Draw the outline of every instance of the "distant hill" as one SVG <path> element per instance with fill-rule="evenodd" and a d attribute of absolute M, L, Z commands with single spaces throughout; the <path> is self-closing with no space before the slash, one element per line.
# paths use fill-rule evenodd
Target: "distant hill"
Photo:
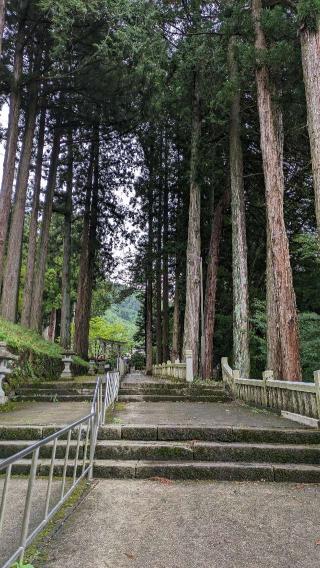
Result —
<path fill-rule="evenodd" d="M 129 337 L 132 339 L 137 330 L 136 325 L 137 318 L 140 308 L 140 302 L 135 293 L 133 293 L 125 298 L 120 302 L 112 304 L 106 311 L 104 316 L 108 323 L 120 323 L 125 326 Z"/>

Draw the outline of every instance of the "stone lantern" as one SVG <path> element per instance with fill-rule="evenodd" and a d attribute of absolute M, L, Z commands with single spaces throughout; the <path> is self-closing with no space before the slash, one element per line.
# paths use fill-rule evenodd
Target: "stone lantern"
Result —
<path fill-rule="evenodd" d="M 96 363 L 94 359 L 90 359 L 89 362 L 89 368 L 88 373 L 90 376 L 94 376 L 96 372 Z"/>
<path fill-rule="evenodd" d="M 8 350 L 5 342 L 0 342 L 0 404 L 4 404 L 6 402 L 7 398 L 2 387 L 2 383 L 4 378 L 12 372 L 12 365 L 14 361 L 18 359 L 18 356 L 14 355 Z"/>
<path fill-rule="evenodd" d="M 64 368 L 60 376 L 61 379 L 68 379 L 72 378 L 72 375 L 71 366 L 73 359 L 73 353 L 71 352 L 65 352 L 63 356 L 62 361 L 64 364 Z"/>

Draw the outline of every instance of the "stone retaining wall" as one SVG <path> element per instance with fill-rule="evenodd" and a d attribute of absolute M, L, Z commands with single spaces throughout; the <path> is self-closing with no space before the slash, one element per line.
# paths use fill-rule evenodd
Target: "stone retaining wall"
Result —
<path fill-rule="evenodd" d="M 265 407 L 279 411 L 285 411 L 320 420 L 320 370 L 314 373 L 314 383 L 297 382 L 274 380 L 272 371 L 264 371 L 262 380 L 241 378 L 238 370 L 233 370 L 228 363 L 228 358 L 222 358 L 221 362 L 223 381 L 231 392 L 234 398 L 259 406 Z"/>

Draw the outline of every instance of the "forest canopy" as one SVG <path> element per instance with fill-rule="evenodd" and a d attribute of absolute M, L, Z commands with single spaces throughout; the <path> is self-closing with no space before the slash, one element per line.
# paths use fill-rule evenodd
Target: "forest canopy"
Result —
<path fill-rule="evenodd" d="M 191 349 L 195 376 L 211 380 L 222 356 L 229 356 L 243 377 L 255 377 L 267 368 L 280 380 L 312 380 L 312 372 L 320 367 L 320 274 L 319 251 L 320 209 L 320 0 L 227 0 L 221 1 L 107 0 L 0 0 L 1 105 L 4 122 L 1 132 L 4 157 L 0 195 L 0 264 L 1 318 L 42 334 L 46 328 L 50 339 L 88 360 L 92 338 L 100 334 L 125 339 L 129 346 L 145 349 L 147 373 L 151 373 L 153 364 L 184 358 Z M 114 274 L 121 275 L 125 284 L 114 289 Z M 127 314 L 120 310 L 126 300 Z"/>

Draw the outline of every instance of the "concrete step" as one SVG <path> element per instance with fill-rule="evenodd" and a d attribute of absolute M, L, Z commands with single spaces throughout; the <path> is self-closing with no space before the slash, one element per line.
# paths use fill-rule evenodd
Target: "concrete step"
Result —
<path fill-rule="evenodd" d="M 115 424 L 110 424 L 100 428 L 98 436 L 100 440 L 115 440 L 172 441 L 205 441 L 239 443 L 292 444 L 320 444 L 320 430 L 302 429 L 282 429 L 221 426 L 213 427 L 203 426 L 173 425 Z"/>
<path fill-rule="evenodd" d="M 30 471 L 31 463 L 31 459 L 23 459 L 13 464 L 12 469 L 12 475 L 28 475 Z M 48 476 L 50 471 L 51 461 L 50 459 L 46 459 L 40 458 L 37 465 L 37 476 Z M 58 477 L 62 477 L 65 462 L 62 458 L 55 461 L 54 472 L 54 476 Z M 67 465 L 67 470 L 66 474 L 69 478 L 74 475 L 75 460 L 68 460 Z M 77 476 L 82 472 L 83 464 L 83 460 L 79 459 L 77 463 Z M 87 459 L 86 467 L 89 463 Z M 1 459 L 0 464 L 1 466 Z"/>
<path fill-rule="evenodd" d="M 36 441 L 45 438 L 50 435 L 61 430 L 65 425 L 37 426 L 28 425 L 24 426 L 18 426 L 2 425 L 0 428 L 0 445 L 2 441 L 15 441 L 19 442 L 28 441 Z M 75 429 L 72 433 L 72 439 L 76 439 L 78 435 L 78 429 Z M 84 438 L 86 434 L 86 427 L 83 427 L 82 438 Z M 65 434 L 59 439 L 61 440 L 67 438 L 67 434 Z"/>
<path fill-rule="evenodd" d="M 3 439 L 0 443 L 0 459 L 4 459 L 11 456 L 32 445 L 37 440 L 31 441 L 5 441 Z M 56 453 L 56 457 L 63 459 L 66 454 L 66 440 L 59 440 L 57 444 Z M 53 443 L 50 443 L 40 448 L 40 457 L 50 459 L 52 455 Z M 75 457 L 76 453 L 77 442 L 74 440 L 70 442 L 69 455 L 71 459 Z M 83 458 L 82 457 L 84 452 L 84 445 L 82 441 L 79 448 L 79 457 Z M 27 456 L 26 459 L 30 458 L 30 456 Z"/>
<path fill-rule="evenodd" d="M 225 395 L 226 391 L 222 388 L 191 388 L 191 389 L 186 387 L 177 389 L 154 388 L 150 389 L 146 388 L 143 389 L 139 388 L 125 388 L 121 387 L 119 391 L 119 395 L 162 395 L 185 395 L 190 396 L 197 395 L 195 396 L 204 395 Z"/>
<path fill-rule="evenodd" d="M 20 401 L 27 401 L 56 402 L 88 402 L 92 401 L 93 393 L 83 394 L 76 394 L 76 393 L 68 395 L 64 394 L 57 395 L 57 393 L 53 392 L 50 394 L 41 394 L 41 392 L 38 392 L 34 394 L 24 394 L 15 396 L 13 400 Z"/>
<path fill-rule="evenodd" d="M 29 390 L 37 390 L 35 391 L 44 390 L 55 390 L 53 391 L 60 390 L 72 390 L 85 389 L 94 390 L 96 385 L 95 381 L 93 382 L 73 382 L 71 379 L 70 381 L 48 382 L 36 383 L 32 382 L 23 384 L 24 385 L 17 390 L 22 391 Z"/>
<path fill-rule="evenodd" d="M 64 389 L 59 388 L 55 389 L 51 388 L 40 388 L 42 389 L 34 388 L 35 389 L 27 388 L 21 388 L 16 390 L 16 396 L 23 397 L 28 397 L 49 396 L 51 397 L 56 396 L 60 397 L 61 396 L 65 396 L 84 395 L 89 396 L 92 398 L 94 391 L 93 389 L 83 388 L 72 389 L 62 388 Z"/>
<path fill-rule="evenodd" d="M 141 479 L 154 478 L 205 480 L 260 481 L 265 481 L 309 483 L 320 483 L 320 466 L 297 464 L 250 463 L 242 462 L 235 463 L 217 462 L 187 462 L 140 461 L 100 460 L 95 462 L 94 469 L 94 478 L 137 478 Z"/>
<path fill-rule="evenodd" d="M 231 400 L 230 398 L 226 393 L 208 394 L 200 395 L 202 394 L 183 394 L 169 395 L 157 394 L 123 395 L 119 394 L 118 399 L 119 402 L 142 402 L 140 401 L 149 402 L 226 402 Z"/>
<path fill-rule="evenodd" d="M 285 463 L 300 463 L 320 465 L 320 445 L 309 446 L 305 445 L 259 444 L 200 442 L 188 442 L 132 441 L 121 440 L 119 441 L 99 441 L 96 450 L 96 459 L 127 460 L 150 460 L 175 461 L 179 460 L 221 462 L 262 462 Z"/>

